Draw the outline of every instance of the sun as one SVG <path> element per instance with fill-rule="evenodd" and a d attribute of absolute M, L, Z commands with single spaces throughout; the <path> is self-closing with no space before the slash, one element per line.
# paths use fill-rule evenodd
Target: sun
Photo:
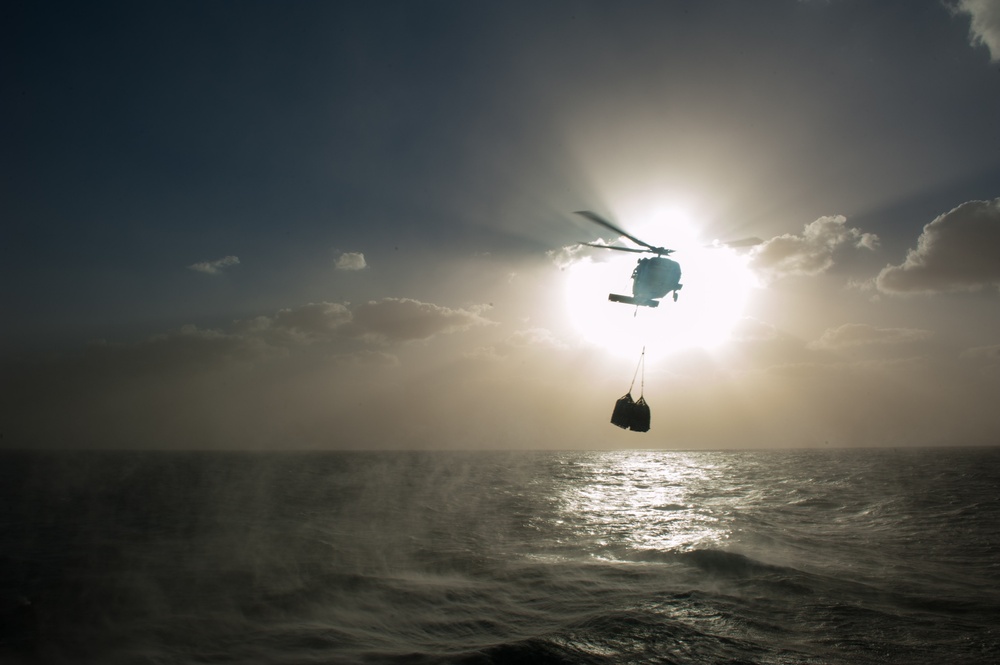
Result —
<path fill-rule="evenodd" d="M 726 342 L 733 328 L 742 316 L 750 293 L 757 283 L 748 266 L 747 256 L 727 247 L 704 247 L 705 243 L 696 241 L 691 233 L 678 233 L 675 227 L 676 244 L 667 245 L 677 250 L 670 257 L 681 264 L 683 287 L 676 302 L 667 295 L 656 309 L 609 302 L 608 293 L 631 295 L 631 274 L 639 255 L 598 249 L 588 250 L 588 256 L 567 268 L 566 301 L 568 315 L 576 332 L 588 342 L 612 353 L 632 357 L 644 346 L 649 353 L 659 355 L 690 348 L 712 349 Z M 657 242 L 636 230 L 635 235 L 650 242 Z"/>

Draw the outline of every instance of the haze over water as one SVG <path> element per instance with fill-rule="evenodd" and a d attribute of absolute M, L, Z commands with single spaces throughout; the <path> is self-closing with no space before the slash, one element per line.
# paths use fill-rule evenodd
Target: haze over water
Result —
<path fill-rule="evenodd" d="M 3 624 L 2 662 L 39 663 L 817 663 L 987 663 L 1000 661 L 1000 498 L 1000 451 L 995 449 L 765 452 L 311 453 L 4 453 L 0 467 Z"/>

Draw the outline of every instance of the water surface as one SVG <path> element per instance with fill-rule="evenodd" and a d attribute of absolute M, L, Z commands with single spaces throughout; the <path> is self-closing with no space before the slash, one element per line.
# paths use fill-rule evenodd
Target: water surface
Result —
<path fill-rule="evenodd" d="M 0 653 L 6 661 L 30 663 L 942 663 L 1000 663 L 1000 450 L 965 450 L 766 452 L 324 453 L 5 453 L 0 460 L 0 581 L 5 622 Z"/>

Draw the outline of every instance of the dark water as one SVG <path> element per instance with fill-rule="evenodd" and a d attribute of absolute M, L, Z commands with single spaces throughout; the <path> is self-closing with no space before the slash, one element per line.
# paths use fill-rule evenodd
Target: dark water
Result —
<path fill-rule="evenodd" d="M 773 452 L 592 452 L 509 454 L 395 453 L 252 454 L 164 453 L 0 454 L 0 595 L 2 601 L 0 662 L 40 663 L 997 663 L 1000 654 L 1000 449 L 972 450 Z"/>

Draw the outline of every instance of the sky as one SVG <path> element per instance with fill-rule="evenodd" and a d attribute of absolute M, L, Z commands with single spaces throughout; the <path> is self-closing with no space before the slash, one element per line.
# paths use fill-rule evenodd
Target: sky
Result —
<path fill-rule="evenodd" d="M 3 324 L 0 328 L 0 448 L 265 449 L 518 449 L 997 445 L 1000 437 L 1000 0 L 744 0 L 581 2 L 12 2 L 0 8 L 0 253 Z M 578 214 L 591 209 L 651 244 L 673 248 L 685 288 L 655 309 L 608 302 L 608 293 L 628 293 L 636 255 L 582 246 L 580 242 L 631 244 Z M 643 394 L 653 414 L 649 433 L 624 431 L 608 423 L 616 399 Z M 740 251 L 719 244 L 747 236 L 763 242 Z"/>

